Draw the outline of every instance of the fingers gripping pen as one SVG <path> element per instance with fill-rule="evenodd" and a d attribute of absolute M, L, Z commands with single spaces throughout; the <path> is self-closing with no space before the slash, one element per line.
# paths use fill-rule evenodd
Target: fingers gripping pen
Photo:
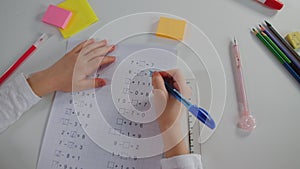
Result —
<path fill-rule="evenodd" d="M 175 88 L 168 82 L 164 78 L 165 82 L 164 83 L 167 91 L 180 102 L 185 106 L 190 113 L 191 113 L 199 120 L 204 124 L 211 129 L 215 129 L 216 125 L 213 119 L 208 112 L 204 109 L 195 105 L 190 102 Z M 150 71 L 150 75 L 152 76 L 153 71 Z M 172 82 L 173 80 L 171 76 Z"/>

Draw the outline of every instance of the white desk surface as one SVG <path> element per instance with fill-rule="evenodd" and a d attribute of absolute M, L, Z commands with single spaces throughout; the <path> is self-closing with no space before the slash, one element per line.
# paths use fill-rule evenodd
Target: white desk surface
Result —
<path fill-rule="evenodd" d="M 258 4 L 252 0 L 222 0 L 218 1 L 180 0 L 160 0 L 142 1 L 138 0 L 118 1 L 89 0 L 90 3 L 101 20 L 75 36 L 77 38 L 87 38 L 99 28 L 112 20 L 125 15 L 140 12 L 148 12 L 152 11 L 170 13 L 187 19 L 203 30 L 213 43 L 219 53 L 224 66 L 227 82 L 227 98 L 223 117 L 218 128 L 212 137 L 202 145 L 203 164 L 205 169 L 236 168 L 250 169 L 269 168 L 277 169 L 286 168 L 296 168 L 300 167 L 299 153 L 300 153 L 298 124 L 300 117 L 300 94 L 299 85 L 278 62 L 270 52 L 265 49 L 250 32 L 250 28 L 267 19 L 284 35 L 292 31 L 300 31 L 299 16 L 300 1 L 292 0 L 285 0 L 285 6 L 283 10 L 277 13 Z M 56 36 L 40 48 L 16 73 L 21 72 L 27 73 L 36 71 L 52 64 L 64 54 L 66 41 L 60 37 L 59 33 L 54 29 L 41 23 L 40 19 L 48 4 L 58 4 L 59 0 L 47 0 L 43 1 L 33 0 L 22 1 L 14 0 L 2 0 L 0 4 L 0 21 L 1 25 L 0 38 L 0 44 L 1 57 L 0 68 L 1 72 L 28 48 L 42 32 L 51 32 Z M 31 169 L 35 168 L 45 126 L 51 105 L 52 95 L 48 95 L 41 102 L 23 115 L 21 119 L 0 135 L 0 169 Z M 244 136 L 237 132 L 236 123 L 238 115 L 235 90 L 230 59 L 230 41 L 235 36 L 239 39 L 250 107 L 257 121 L 257 127 L 250 135 Z"/>

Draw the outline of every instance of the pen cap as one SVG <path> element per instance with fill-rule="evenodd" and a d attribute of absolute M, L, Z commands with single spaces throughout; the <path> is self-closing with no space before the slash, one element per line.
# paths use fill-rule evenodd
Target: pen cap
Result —
<path fill-rule="evenodd" d="M 189 107 L 189 111 L 199 120 L 206 125 L 211 129 L 214 129 L 216 126 L 214 121 L 208 113 L 203 109 L 195 105 L 193 105 Z"/>
<path fill-rule="evenodd" d="M 255 127 L 256 129 L 256 122 L 253 116 L 249 114 L 251 113 L 247 112 L 243 112 L 240 114 L 242 114 L 240 118 L 239 117 L 238 127 L 244 130 L 249 132 L 253 130 Z"/>
<path fill-rule="evenodd" d="M 278 10 L 282 9 L 283 5 L 284 7 L 283 3 L 277 0 L 268 0 L 265 2 L 265 6 L 266 5 L 271 8 Z"/>
<path fill-rule="evenodd" d="M 270 8 L 277 10 L 283 9 L 281 8 L 285 5 L 283 3 L 278 0 L 255 0 L 269 7 Z"/>

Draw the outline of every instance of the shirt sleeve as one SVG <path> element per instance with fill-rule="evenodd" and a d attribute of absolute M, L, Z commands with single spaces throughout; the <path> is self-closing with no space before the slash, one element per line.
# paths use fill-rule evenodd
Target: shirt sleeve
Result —
<path fill-rule="evenodd" d="M 199 154 L 185 154 L 187 155 L 183 155 L 175 156 L 170 158 L 162 159 L 161 161 L 161 165 L 162 169 L 203 169 L 201 159 L 201 155 Z"/>
<path fill-rule="evenodd" d="M 11 81 L 0 86 L 0 108 L 1 106 L 0 113 L 0 133 L 2 132 L 17 120 L 21 117 L 22 114 L 28 110 L 34 105 L 38 102 L 39 102 L 41 98 L 36 95 L 32 90 L 28 83 L 24 74 L 21 74 Z"/>

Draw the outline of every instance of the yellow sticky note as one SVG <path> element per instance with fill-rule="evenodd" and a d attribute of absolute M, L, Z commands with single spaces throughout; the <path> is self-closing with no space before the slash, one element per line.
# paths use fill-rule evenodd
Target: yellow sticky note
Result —
<path fill-rule="evenodd" d="M 172 18 L 160 17 L 159 24 L 158 22 L 158 27 L 156 33 L 157 36 L 165 37 L 177 40 L 182 40 L 184 36 L 186 24 L 186 21 L 182 20 L 174 19 Z"/>
<path fill-rule="evenodd" d="M 286 40 L 292 45 L 294 49 L 299 49 L 300 47 L 300 32 L 291 32 L 293 33 L 289 33 L 286 37 Z"/>
<path fill-rule="evenodd" d="M 99 20 L 98 18 L 89 4 L 87 0 L 65 0 L 65 1 L 57 5 L 57 6 L 70 11 L 74 14 L 73 15 L 70 20 L 69 23 L 65 29 L 59 29 L 61 33 L 64 38 L 68 38 L 82 30 Z"/>

